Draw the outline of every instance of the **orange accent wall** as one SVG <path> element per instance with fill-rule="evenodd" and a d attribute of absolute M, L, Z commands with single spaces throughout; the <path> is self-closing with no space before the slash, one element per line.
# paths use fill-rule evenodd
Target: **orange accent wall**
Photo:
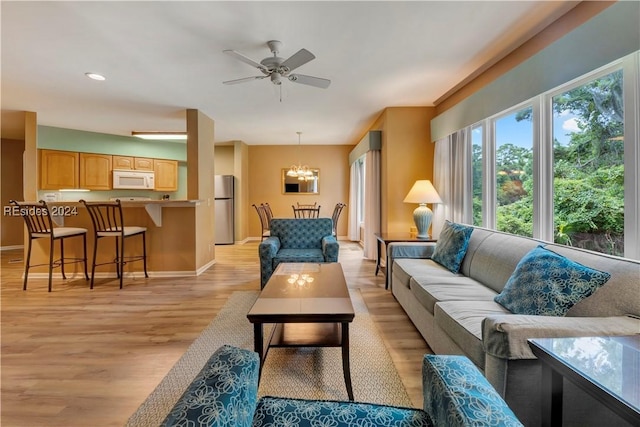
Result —
<path fill-rule="evenodd" d="M 303 144 L 299 150 L 297 146 L 263 146 L 257 145 L 248 147 L 249 157 L 248 165 L 249 171 L 249 186 L 250 190 L 246 210 L 249 223 L 248 232 L 248 237 L 257 237 L 261 235 L 261 227 L 258 215 L 251 204 L 269 203 L 276 217 L 293 218 L 293 211 L 291 205 L 298 203 L 318 203 L 321 207 L 320 216 L 325 217 L 331 217 L 335 204 L 339 202 L 349 203 L 349 172 L 348 155 L 353 147 L 346 145 L 332 145 L 312 146 Z M 282 169 L 298 163 L 320 169 L 319 188 L 319 195 L 308 195 L 282 194 Z M 348 205 L 342 212 L 338 225 L 338 236 L 346 236 L 347 230 Z"/>

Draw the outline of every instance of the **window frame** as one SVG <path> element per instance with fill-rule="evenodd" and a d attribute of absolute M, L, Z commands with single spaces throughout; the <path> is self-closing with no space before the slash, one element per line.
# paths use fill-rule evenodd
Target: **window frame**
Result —
<path fill-rule="evenodd" d="M 554 174 L 553 153 L 553 97 L 621 69 L 623 74 L 624 120 L 624 166 L 625 172 L 624 195 L 624 233 L 625 237 L 624 258 L 640 259 L 640 59 L 640 50 L 633 53 L 491 116 L 467 126 L 469 133 L 474 129 L 480 127 L 484 130 L 482 152 L 482 227 L 497 230 L 496 216 L 497 198 L 495 185 L 496 157 L 496 120 L 527 107 L 532 107 L 533 145 L 533 174 L 534 184 L 533 207 L 533 237 L 550 243 L 554 242 L 553 178 Z"/>

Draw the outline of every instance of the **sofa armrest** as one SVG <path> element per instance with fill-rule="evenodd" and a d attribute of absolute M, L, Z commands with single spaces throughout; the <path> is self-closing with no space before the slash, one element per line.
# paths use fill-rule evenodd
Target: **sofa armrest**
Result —
<path fill-rule="evenodd" d="M 523 426 L 505 402 L 473 363 L 466 356 L 452 355 L 425 355 L 423 361 L 423 390 L 424 398 L 423 407 L 437 427 L 488 426 Z"/>
<path fill-rule="evenodd" d="M 260 242 L 258 250 L 259 254 L 260 264 L 261 290 L 265 285 L 272 274 L 274 269 L 272 260 L 280 249 L 281 245 L 280 238 L 272 236 Z"/>
<path fill-rule="evenodd" d="M 640 330 L 640 319 L 630 316 L 598 317 L 566 317 L 523 315 L 494 315 L 484 319 L 482 325 L 482 336 L 484 351 L 488 354 L 504 359 L 536 359 L 527 343 L 527 339 L 533 338 L 577 337 L 582 336 L 608 336 L 637 334 Z"/>
<path fill-rule="evenodd" d="M 258 376 L 259 372 L 259 359 L 258 354 L 252 351 L 224 345 L 213 354 L 160 425 L 164 427 L 172 426 L 205 425 L 214 427 L 229 426 L 250 427 L 257 404 Z"/>
<path fill-rule="evenodd" d="M 325 261 L 326 262 L 337 262 L 338 260 L 339 248 L 339 244 L 335 236 L 330 235 L 322 238 L 322 249 Z"/>
<path fill-rule="evenodd" d="M 422 258 L 426 259 L 431 258 L 436 246 L 436 242 L 392 242 L 387 245 L 387 256 L 390 264 L 392 264 L 393 260 L 399 258 Z"/>

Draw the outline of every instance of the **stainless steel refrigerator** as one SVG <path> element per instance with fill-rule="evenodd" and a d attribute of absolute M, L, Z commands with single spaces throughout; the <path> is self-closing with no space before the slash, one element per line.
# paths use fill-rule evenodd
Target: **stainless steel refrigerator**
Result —
<path fill-rule="evenodd" d="M 214 175 L 214 194 L 215 222 L 215 244 L 234 244 L 234 175 Z"/>

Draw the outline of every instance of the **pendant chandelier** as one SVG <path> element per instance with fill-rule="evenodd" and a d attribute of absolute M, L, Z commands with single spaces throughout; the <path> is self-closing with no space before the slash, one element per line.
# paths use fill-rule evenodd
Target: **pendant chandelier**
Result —
<path fill-rule="evenodd" d="M 291 177 L 295 177 L 301 181 L 307 181 L 316 179 L 314 175 L 307 165 L 302 165 L 299 160 L 298 165 L 292 165 L 288 171 L 287 176 Z M 301 132 L 296 132 L 298 136 L 298 157 L 300 160 L 301 144 Z"/>

